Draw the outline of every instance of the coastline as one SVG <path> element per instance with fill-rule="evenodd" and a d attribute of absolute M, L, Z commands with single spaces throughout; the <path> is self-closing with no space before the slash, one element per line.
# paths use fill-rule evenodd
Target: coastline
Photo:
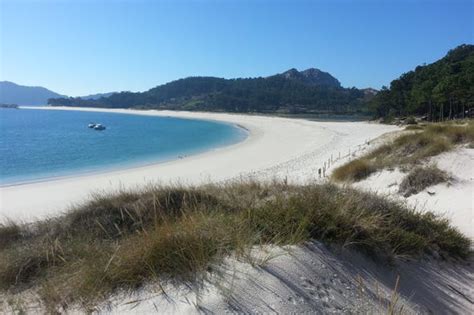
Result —
<path fill-rule="evenodd" d="M 395 126 L 382 125 L 363 122 L 320 122 L 288 118 L 236 114 L 146 110 L 48 107 L 34 107 L 43 110 L 69 110 L 110 112 L 140 115 L 165 116 L 188 119 L 202 119 L 230 123 L 247 130 L 248 134 L 246 139 L 238 143 L 193 155 L 181 159 L 107 171 L 47 179 L 43 181 L 10 186 L 0 186 L 0 221 L 8 219 L 27 222 L 61 213 L 71 206 L 82 202 L 96 192 L 129 189 L 151 183 L 194 185 L 243 178 L 263 180 L 284 179 L 294 183 L 302 183 L 312 180 L 317 180 L 317 170 L 332 156 L 342 155 L 368 147 L 367 142 L 387 132 L 398 130 Z"/>

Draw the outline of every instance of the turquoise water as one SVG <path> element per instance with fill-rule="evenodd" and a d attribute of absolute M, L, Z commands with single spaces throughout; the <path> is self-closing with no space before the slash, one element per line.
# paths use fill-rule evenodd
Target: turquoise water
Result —
<path fill-rule="evenodd" d="M 28 181 L 42 180 L 46 178 L 135 166 L 158 162 L 162 162 L 232 144 L 242 141 L 247 135 L 246 131 L 233 125 L 211 121 L 145 116 L 125 114 L 92 112 L 24 109 L 0 109 L 0 186 Z M 91 122 L 101 123 L 108 128 L 103 131 L 97 131 L 86 127 Z"/>

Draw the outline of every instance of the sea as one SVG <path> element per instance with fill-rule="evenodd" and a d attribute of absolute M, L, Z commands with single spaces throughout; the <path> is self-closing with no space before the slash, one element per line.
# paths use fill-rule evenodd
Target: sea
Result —
<path fill-rule="evenodd" d="M 30 109 L 0 109 L 0 186 L 6 186 L 44 180 L 52 178 L 127 168 L 169 161 L 235 144 L 244 140 L 248 135 L 247 131 L 235 125 L 214 121 L 138 115 L 117 113 Z M 101 131 L 88 128 L 88 123 L 100 123 L 107 128 Z"/>

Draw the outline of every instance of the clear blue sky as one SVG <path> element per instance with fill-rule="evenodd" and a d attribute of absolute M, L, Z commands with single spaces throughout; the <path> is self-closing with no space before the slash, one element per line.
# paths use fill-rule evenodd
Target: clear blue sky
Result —
<path fill-rule="evenodd" d="M 382 0 L 272 1 L 210 1 L 103 1 L 97 0 L 45 1 L 0 0 L 0 80 L 7 80 L 26 85 L 40 85 L 63 94 L 74 95 L 123 90 L 140 91 L 183 77 L 201 75 L 217 76 L 227 78 L 265 76 L 284 71 L 293 67 L 302 70 L 313 66 L 329 72 L 347 86 L 379 88 L 419 64 L 433 62 L 460 43 L 474 43 L 474 0 L 412 0 L 386 1 Z"/>

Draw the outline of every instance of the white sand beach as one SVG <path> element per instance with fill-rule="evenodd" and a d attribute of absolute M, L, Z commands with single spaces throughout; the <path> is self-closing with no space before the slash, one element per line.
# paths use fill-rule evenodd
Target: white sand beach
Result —
<path fill-rule="evenodd" d="M 100 306 L 100 313 L 127 314 L 140 314 L 157 312 L 173 314 L 220 313 L 230 312 L 255 313 L 293 312 L 298 313 L 375 313 L 384 312 L 393 299 L 395 282 L 400 279 L 398 307 L 402 306 L 407 313 L 469 313 L 472 309 L 473 292 L 471 288 L 474 275 L 471 261 L 453 266 L 448 262 L 426 261 L 417 262 L 399 261 L 396 267 L 378 264 L 370 258 L 354 251 L 332 250 L 319 242 L 313 241 L 305 244 L 286 247 L 255 248 L 255 264 L 251 265 L 229 257 L 214 276 L 197 288 L 181 285 L 157 286 L 153 283 L 132 294 L 117 294 Z M 323 122 L 263 116 L 211 113 L 67 108 L 42 108 L 42 110 L 72 110 L 107 111 L 143 115 L 170 116 L 184 118 L 217 120 L 239 125 L 248 130 L 249 136 L 242 143 L 169 162 L 107 172 L 61 178 L 0 188 L 0 220 L 28 221 L 57 215 L 75 204 L 83 202 L 92 193 L 135 187 L 155 182 L 166 183 L 196 184 L 229 180 L 250 179 L 267 180 L 278 179 L 296 183 L 319 180 L 318 169 L 333 159 L 326 175 L 335 167 L 377 145 L 399 131 L 399 127 L 365 122 Z M 423 192 L 406 201 L 411 205 L 425 203 L 427 209 L 440 213 L 442 209 L 452 214 L 453 224 L 472 237 L 468 231 L 473 221 L 454 213 L 461 208 L 463 215 L 472 210 L 472 172 L 463 174 L 449 189 L 442 185 L 430 189 L 436 191 L 436 198 Z M 354 186 L 395 196 L 393 178 L 378 173 Z M 462 154 L 467 157 L 461 161 L 472 166 L 472 153 L 462 150 L 440 156 L 437 160 L 439 166 L 453 173 L 463 165 L 450 165 L 451 154 Z M 30 298 L 28 308 L 33 313 L 41 309 L 34 298 Z M 453 187 L 456 194 L 448 198 Z"/>
<path fill-rule="evenodd" d="M 399 127 L 365 122 L 320 122 L 297 119 L 235 114 L 163 111 L 149 110 L 76 108 L 48 107 L 34 108 L 40 110 L 68 110 L 97 111 L 185 118 L 216 120 L 239 125 L 249 130 L 249 137 L 241 143 L 200 154 L 169 162 L 107 172 L 53 179 L 39 182 L 4 187 L 0 187 L 0 220 L 29 221 L 59 214 L 72 205 L 82 202 L 89 197 L 91 193 L 116 190 L 122 188 L 132 188 L 149 183 L 170 183 L 195 184 L 220 181 L 239 178 L 271 179 L 275 178 L 286 179 L 290 182 L 301 183 L 318 178 L 318 170 L 332 157 L 335 162 L 341 155 L 340 162 L 348 157 L 349 152 L 353 154 L 368 147 L 367 142 L 387 132 L 397 130 Z"/>

